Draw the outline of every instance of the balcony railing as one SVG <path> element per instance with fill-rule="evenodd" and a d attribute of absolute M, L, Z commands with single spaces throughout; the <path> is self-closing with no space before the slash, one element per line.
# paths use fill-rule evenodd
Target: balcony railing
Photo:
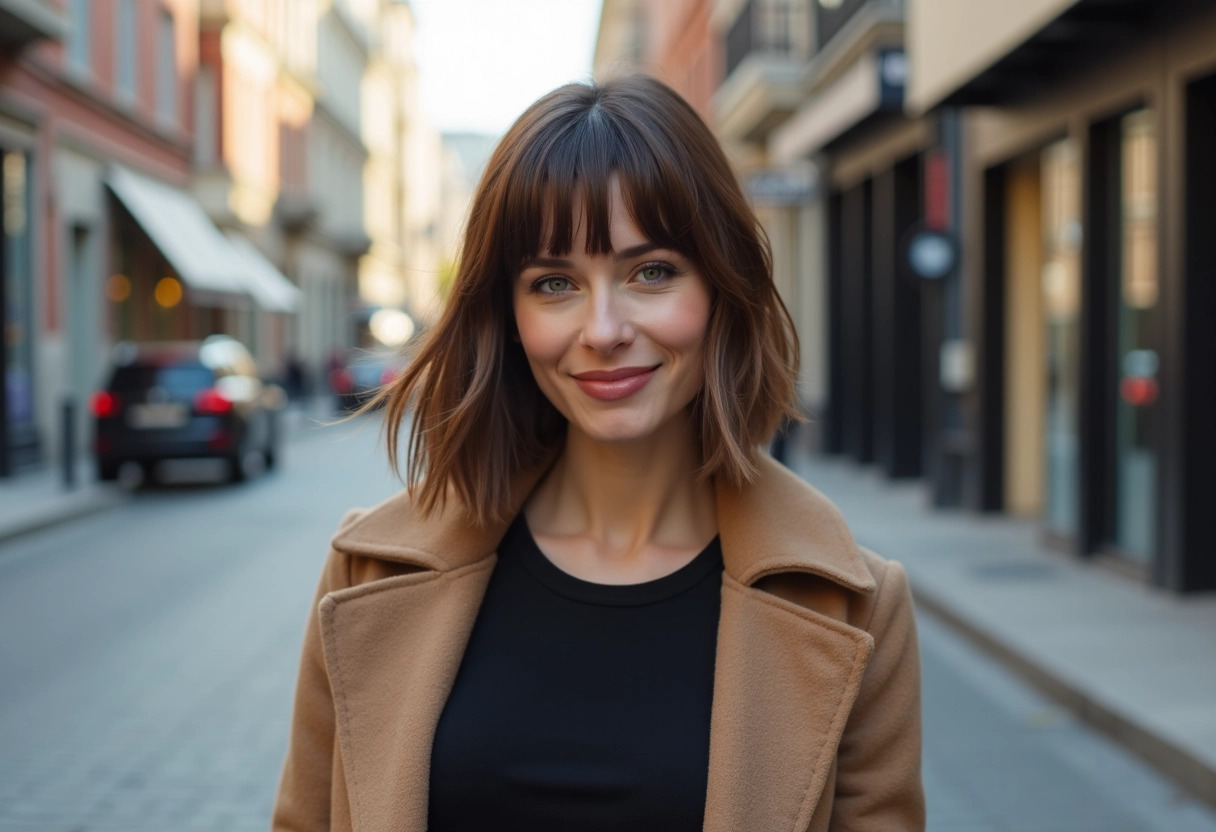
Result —
<path fill-rule="evenodd" d="M 903 0 L 814 0 L 816 23 L 816 49 L 823 49 L 849 22 L 862 8 L 872 4 L 902 9 L 905 4 Z"/>
<path fill-rule="evenodd" d="M 804 0 L 748 0 L 726 35 L 726 77 L 730 76 L 748 55 L 755 53 L 785 56 L 793 54 L 796 42 L 795 27 L 805 26 L 800 4 Z"/>

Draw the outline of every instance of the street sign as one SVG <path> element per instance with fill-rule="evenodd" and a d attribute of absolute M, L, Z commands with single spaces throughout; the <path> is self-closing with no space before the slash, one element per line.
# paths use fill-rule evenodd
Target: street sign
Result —
<path fill-rule="evenodd" d="M 957 266 L 958 248 L 955 238 L 948 232 L 919 228 L 911 234 L 905 247 L 905 252 L 908 264 L 912 271 L 917 277 L 927 280 L 940 280 L 949 274 Z"/>
<path fill-rule="evenodd" d="M 790 170 L 777 169 L 757 171 L 747 177 L 747 193 L 754 204 L 773 206 L 794 206 L 809 203 L 815 195 L 818 178 L 814 168 L 799 168 Z"/>

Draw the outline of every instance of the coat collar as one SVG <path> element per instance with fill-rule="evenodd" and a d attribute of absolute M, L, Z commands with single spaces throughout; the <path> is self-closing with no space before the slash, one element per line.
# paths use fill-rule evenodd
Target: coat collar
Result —
<path fill-rule="evenodd" d="M 740 488 L 719 482 L 716 487 L 718 524 L 726 574 L 748 587 L 766 576 L 782 573 L 806 573 L 821 576 L 852 590 L 868 594 L 876 585 L 840 512 L 825 496 L 764 454 L 758 459 L 758 477 Z M 406 490 L 366 512 L 361 518 L 343 528 L 333 539 L 334 548 L 346 554 L 400 562 L 441 573 L 465 568 L 492 555 L 507 530 L 508 521 L 477 525 L 468 511 L 453 498 L 444 509 L 430 515 L 423 513 Z M 549 466 L 541 465 L 518 474 L 512 484 L 512 516 L 518 512 Z"/>

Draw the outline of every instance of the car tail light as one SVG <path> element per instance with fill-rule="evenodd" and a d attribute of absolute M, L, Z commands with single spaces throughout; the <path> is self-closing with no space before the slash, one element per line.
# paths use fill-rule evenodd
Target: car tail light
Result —
<path fill-rule="evenodd" d="M 397 371 L 391 368 L 385 368 L 380 375 L 380 383 L 383 387 L 391 384 L 396 380 L 398 375 Z"/>
<path fill-rule="evenodd" d="M 331 386 L 334 391 L 339 394 L 347 394 L 353 391 L 353 380 L 350 373 L 345 370 L 336 370 L 331 373 L 330 378 Z"/>
<path fill-rule="evenodd" d="M 194 408 L 197 413 L 204 415 L 223 415 L 231 412 L 233 408 L 232 401 L 214 388 L 207 388 L 196 393 L 194 400 Z"/>
<path fill-rule="evenodd" d="M 99 418 L 111 418 L 118 414 L 121 404 L 120 399 L 115 395 L 107 391 L 98 391 L 92 397 L 90 403 L 90 409 L 94 417 Z"/>

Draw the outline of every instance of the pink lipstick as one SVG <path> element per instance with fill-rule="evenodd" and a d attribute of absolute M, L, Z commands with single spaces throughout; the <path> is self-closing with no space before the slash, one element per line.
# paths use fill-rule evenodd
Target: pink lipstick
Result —
<path fill-rule="evenodd" d="M 581 390 L 590 397 L 603 401 L 614 401 L 630 396 L 646 385 L 658 369 L 658 365 L 650 367 L 627 367 L 610 370 L 598 370 L 572 374 Z"/>

